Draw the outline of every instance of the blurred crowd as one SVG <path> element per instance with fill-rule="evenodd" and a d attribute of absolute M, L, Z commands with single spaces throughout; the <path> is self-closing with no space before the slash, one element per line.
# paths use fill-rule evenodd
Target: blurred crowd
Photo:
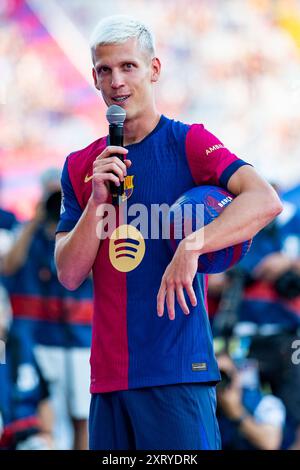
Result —
<path fill-rule="evenodd" d="M 2 180 L 0 219 L 0 339 L 5 341 L 6 350 L 0 358 L 8 367 L 0 366 L 0 447 L 18 449 L 85 448 L 88 410 L 88 364 L 92 311 L 92 287 L 90 278 L 78 291 L 68 292 L 58 284 L 53 258 L 55 226 L 59 215 L 60 188 L 58 169 L 45 170 L 50 164 L 61 167 L 65 156 L 96 138 L 106 130 L 104 108 L 78 63 L 76 67 L 43 15 L 38 2 L 31 0 L 5 0 L 0 9 L 0 73 L 2 83 L 0 93 L 0 173 Z M 163 65 L 161 81 L 157 89 L 159 108 L 165 115 L 189 122 L 202 122 L 242 158 L 254 164 L 269 181 L 274 180 L 284 189 L 299 184 L 300 114 L 300 48 L 300 2 L 296 0 L 152 0 L 113 0 L 109 3 L 78 0 L 62 0 L 52 3 L 69 19 L 86 41 L 85 55 L 89 54 L 87 41 L 94 24 L 103 16 L 115 13 L 134 14 L 149 24 L 155 32 L 158 53 Z M 300 367 L 297 356 L 300 340 L 300 209 L 295 202 L 285 201 L 283 213 L 254 239 L 250 252 L 237 268 L 209 278 L 209 311 L 223 380 L 218 389 L 218 414 L 224 449 L 300 449 Z M 47 11 L 47 1 L 40 3 Z"/>
<path fill-rule="evenodd" d="M 300 443 L 300 305 L 300 213 L 299 206 L 283 200 L 284 211 L 277 218 L 254 237 L 250 251 L 236 267 L 224 273 L 209 277 L 209 311 L 215 342 L 215 350 L 218 357 L 223 381 L 217 388 L 218 392 L 219 421 L 224 449 L 300 449 Z"/>
<path fill-rule="evenodd" d="M 87 445 L 87 422 L 89 406 L 89 360 L 92 314 L 92 279 L 88 279 L 75 291 L 68 291 L 58 282 L 54 260 L 54 246 L 55 230 L 59 217 L 61 196 L 58 171 L 52 167 L 41 176 L 42 199 L 37 207 L 35 217 L 21 224 L 11 212 L 0 209 L 0 339 L 5 347 L 0 349 L 0 448 L 13 449 L 85 449 Z M 300 449 L 300 207 L 285 200 L 283 212 L 254 238 L 250 251 L 238 265 L 226 272 L 209 276 L 208 302 L 210 318 L 222 380 L 217 387 L 218 403 L 218 417 L 224 449 Z"/>
<path fill-rule="evenodd" d="M 104 131 L 106 127 L 104 108 L 91 83 L 91 70 L 85 64 L 89 63 L 88 39 L 98 19 L 113 12 L 117 13 L 134 14 L 149 24 L 155 32 L 158 52 L 163 64 L 162 75 L 157 91 L 160 110 L 169 116 L 190 122 L 202 122 L 238 154 L 254 164 L 264 175 L 286 187 L 297 184 L 300 166 L 297 150 L 299 146 L 300 102 L 300 39 L 300 0 L 179 0 L 175 1 L 113 0 L 109 3 L 75 0 L 40 2 L 32 0 L 5 0 L 0 11 L 1 31 L 0 51 L 1 101 L 0 123 L 2 131 L 0 137 L 0 150 L 6 156 L 0 164 L 4 182 L 4 204 L 15 211 L 16 195 L 30 194 L 30 203 L 16 208 L 22 218 L 32 214 L 33 203 L 39 196 L 37 189 L 38 172 L 46 168 L 49 159 L 60 166 L 66 154 L 85 145 Z M 53 21 L 53 14 L 66 19 L 66 23 Z M 70 25 L 74 27 L 82 40 L 79 47 L 78 39 Z M 21 178 L 24 170 L 28 175 L 26 182 Z"/>
<path fill-rule="evenodd" d="M 58 281 L 54 259 L 55 230 L 59 219 L 61 199 L 60 182 L 60 172 L 52 167 L 42 174 L 41 183 L 42 197 L 36 209 L 35 216 L 24 224 L 19 223 L 13 214 L 2 210 L 0 220 L 0 243 L 2 248 L 0 260 L 1 289 L 3 293 L 1 303 L 0 337 L 5 343 L 5 352 L 0 369 L 0 413 L 2 420 L 0 436 L 0 448 L 15 449 L 87 449 L 87 421 L 90 397 L 89 392 L 89 360 L 91 336 L 92 304 L 92 281 L 90 277 L 74 292 L 67 291 Z"/>

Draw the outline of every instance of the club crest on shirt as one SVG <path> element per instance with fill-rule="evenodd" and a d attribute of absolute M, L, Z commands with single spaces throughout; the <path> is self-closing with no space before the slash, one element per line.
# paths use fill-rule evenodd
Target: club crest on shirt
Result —
<path fill-rule="evenodd" d="M 134 175 L 128 175 L 125 177 L 124 184 L 124 193 L 122 196 L 122 202 L 123 202 L 128 199 L 132 195 L 134 187 L 133 181 Z"/>

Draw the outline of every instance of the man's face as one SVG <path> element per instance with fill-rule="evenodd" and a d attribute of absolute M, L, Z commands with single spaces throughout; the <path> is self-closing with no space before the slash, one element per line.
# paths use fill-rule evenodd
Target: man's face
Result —
<path fill-rule="evenodd" d="M 101 91 L 104 100 L 107 106 L 115 104 L 120 106 L 126 110 L 126 119 L 133 119 L 143 115 L 153 106 L 153 83 L 157 81 L 160 73 L 160 63 L 157 58 L 151 59 L 148 52 L 141 50 L 136 38 L 132 38 L 121 44 L 103 45 L 97 47 L 94 53 L 94 60 L 93 77 L 96 88 Z"/>

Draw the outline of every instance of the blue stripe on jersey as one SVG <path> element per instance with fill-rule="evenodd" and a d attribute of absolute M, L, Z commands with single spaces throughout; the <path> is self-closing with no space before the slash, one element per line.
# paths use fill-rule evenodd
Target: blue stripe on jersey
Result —
<path fill-rule="evenodd" d="M 61 232 L 67 232 L 73 229 L 78 221 L 82 214 L 82 210 L 79 204 L 72 186 L 69 175 L 68 168 L 68 158 L 67 158 L 64 165 L 62 173 L 61 181 L 61 185 L 63 189 L 62 198 L 61 213 L 60 220 L 57 227 L 56 233 Z"/>
<path fill-rule="evenodd" d="M 172 257 L 165 239 L 145 239 L 146 249 L 143 261 L 136 269 L 127 273 L 127 327 L 129 358 L 129 388 L 141 387 L 182 382 L 206 382 L 219 380 L 219 374 L 213 351 L 210 327 L 204 301 L 204 276 L 199 273 L 193 282 L 198 304 L 194 309 L 187 298 L 187 302 L 191 312 L 189 316 L 184 315 L 178 303 L 176 303 L 176 321 L 170 321 L 165 307 L 165 315 L 160 319 L 157 314 L 156 297 L 163 274 Z M 195 185 L 189 168 L 184 145 L 189 126 L 167 120 L 165 125 L 160 127 L 155 134 L 140 143 L 128 147 L 129 152 L 128 157 L 132 162 L 132 172 L 135 176 L 133 193 L 128 200 L 128 209 L 134 204 L 142 201 L 148 207 L 148 220 L 149 238 L 153 216 L 151 219 L 151 203 L 171 205 L 179 196 Z M 166 189 L 165 178 L 156 177 L 157 174 L 165 174 L 166 170 L 173 183 Z M 202 364 L 199 369 L 193 368 L 193 364 Z M 128 216 L 128 224 L 132 220 Z"/>

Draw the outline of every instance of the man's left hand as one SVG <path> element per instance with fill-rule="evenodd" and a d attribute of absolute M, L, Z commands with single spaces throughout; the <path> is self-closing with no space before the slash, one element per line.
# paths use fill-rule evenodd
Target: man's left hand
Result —
<path fill-rule="evenodd" d="M 164 313 L 164 305 L 166 300 L 168 315 L 171 321 L 175 319 L 175 294 L 179 304 L 186 315 L 190 313 L 185 299 L 184 290 L 185 289 L 191 303 L 194 308 L 197 304 L 197 299 L 193 287 L 193 281 L 197 271 L 199 254 L 198 252 L 187 249 L 186 244 L 190 242 L 186 239 L 185 239 L 180 242 L 171 262 L 168 266 L 163 276 L 157 298 L 157 308 L 158 316 L 162 317 Z"/>

